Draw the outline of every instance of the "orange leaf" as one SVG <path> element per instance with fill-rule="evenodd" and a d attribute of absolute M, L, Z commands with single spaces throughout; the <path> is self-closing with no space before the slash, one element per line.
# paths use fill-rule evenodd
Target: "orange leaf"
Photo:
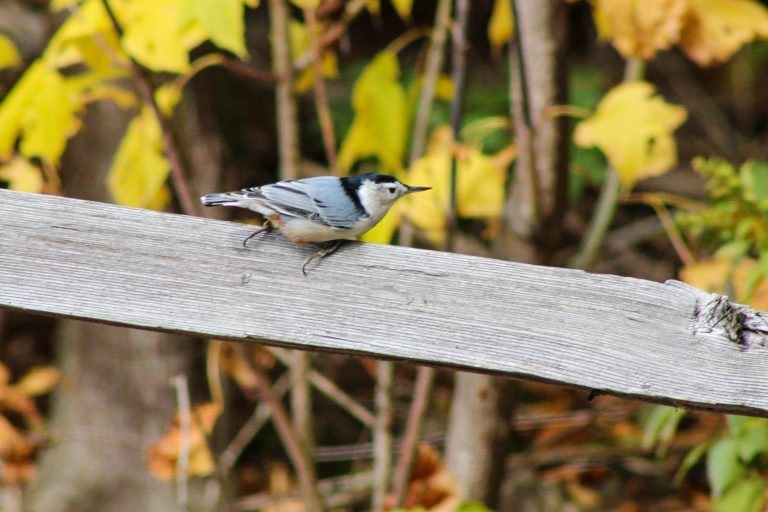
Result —
<path fill-rule="evenodd" d="M 716 257 L 685 266 L 680 272 L 680 278 L 685 282 L 691 285 L 713 293 L 732 293 L 735 300 L 744 302 L 756 309 L 768 312 L 768 280 L 762 279 L 752 291 L 748 289 L 750 275 L 757 264 L 755 260 L 748 258 L 742 258 L 737 262 L 730 258 Z"/>
<path fill-rule="evenodd" d="M 215 423 L 221 412 L 221 406 L 213 402 L 193 406 L 190 428 L 187 441 L 189 448 L 189 461 L 187 469 L 188 474 L 198 476 L 208 476 L 215 470 L 212 456 L 208 448 L 206 437 L 212 430 Z M 170 480 L 176 477 L 177 464 L 180 453 L 183 433 L 181 426 L 180 414 L 177 412 L 174 417 L 172 425 L 167 435 L 148 449 L 148 468 L 155 477 L 162 480 Z"/>

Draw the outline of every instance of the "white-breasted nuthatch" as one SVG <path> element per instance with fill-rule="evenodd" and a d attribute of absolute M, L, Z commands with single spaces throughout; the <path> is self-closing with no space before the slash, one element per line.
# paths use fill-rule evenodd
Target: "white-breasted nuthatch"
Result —
<path fill-rule="evenodd" d="M 263 215 L 265 219 L 263 226 L 244 240 L 243 245 L 253 236 L 277 228 L 291 241 L 298 244 L 309 243 L 317 244 L 322 247 L 304 262 L 301 270 L 306 276 L 306 267 L 316 257 L 322 258 L 334 252 L 343 241 L 365 233 L 376 225 L 399 198 L 411 193 L 428 190 L 432 187 L 411 187 L 388 175 L 370 173 L 349 177 L 324 176 L 287 181 L 225 193 L 208 194 L 200 199 L 204 206 L 235 206 L 249 209 Z"/>

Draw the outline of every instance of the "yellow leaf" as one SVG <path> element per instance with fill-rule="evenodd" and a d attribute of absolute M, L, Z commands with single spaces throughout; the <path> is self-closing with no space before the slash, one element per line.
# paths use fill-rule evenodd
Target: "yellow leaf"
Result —
<path fill-rule="evenodd" d="M 51 0 L 49 4 L 49 8 L 54 12 L 58 12 L 67 8 L 73 7 L 77 4 L 79 0 Z"/>
<path fill-rule="evenodd" d="M 595 0 L 594 15 L 600 38 L 606 40 L 610 39 L 615 48 L 626 58 L 634 58 L 651 59 L 658 50 L 669 48 L 679 40 L 688 3 L 688 0 Z"/>
<path fill-rule="evenodd" d="M 58 160 L 65 147 L 67 139 L 76 132 L 79 122 L 76 116 L 82 106 L 78 98 L 78 92 L 55 69 L 50 69 L 42 62 L 38 60 L 27 70 L 8 95 L 0 106 L 0 159 L 8 160 L 17 140 L 21 135 L 20 152 L 28 158 L 38 157 L 55 164 Z"/>
<path fill-rule="evenodd" d="M 439 99 L 443 101 L 449 102 L 453 99 L 454 88 L 452 79 L 448 76 L 444 75 L 440 75 L 437 81 L 435 91 L 435 96 Z"/>
<path fill-rule="evenodd" d="M 244 0 L 244 4 L 249 7 L 253 9 L 257 8 L 260 4 L 260 0 Z"/>
<path fill-rule="evenodd" d="M 182 73 L 190 69 L 189 50 L 197 46 L 206 39 L 206 30 L 197 22 L 182 22 L 182 0 L 124 0 L 121 19 L 125 29 L 122 41 L 127 52 L 143 65 L 153 70 Z"/>
<path fill-rule="evenodd" d="M 742 258 L 737 261 L 726 257 L 715 257 L 685 266 L 680 272 L 680 278 L 686 283 L 709 292 L 733 294 L 734 300 L 744 302 L 761 311 L 768 311 L 768 280 L 762 279 L 750 294 L 748 288 L 751 273 L 755 267 L 756 261 L 750 258 Z"/>
<path fill-rule="evenodd" d="M 514 32 L 514 23 L 512 10 L 510 0 L 495 0 L 491 16 L 488 27 L 488 38 L 492 48 L 493 53 L 498 56 L 503 48 L 509 41 L 512 37 Z"/>
<path fill-rule="evenodd" d="M 307 8 L 315 9 L 319 6 L 320 2 L 319 0 L 290 0 L 293 4 L 302 9 Z"/>
<path fill-rule="evenodd" d="M 181 99 L 182 95 L 181 87 L 175 82 L 172 81 L 162 85 L 155 90 L 155 99 L 162 114 L 167 117 L 170 117 L 175 107 Z"/>
<path fill-rule="evenodd" d="M 45 69 L 40 79 L 35 95 L 25 114 L 23 128 L 24 133 L 20 147 L 20 152 L 28 158 L 37 157 L 44 159 L 51 163 L 57 163 L 65 148 L 68 138 L 75 134 L 80 125 L 76 115 L 80 107 L 75 93 L 65 80 L 57 71 Z"/>
<path fill-rule="evenodd" d="M 453 144 L 450 128 L 442 127 L 437 129 L 433 135 L 428 152 L 413 164 L 407 175 L 407 182 L 414 186 L 431 186 L 432 190 L 427 193 L 408 196 L 403 200 L 405 206 L 403 214 L 435 244 L 440 245 L 445 241 L 446 220 L 450 202 L 450 181 L 451 157 L 454 152 L 457 158 L 457 215 L 466 218 L 494 218 L 502 214 L 505 192 L 506 170 L 514 155 L 514 150 L 509 148 L 494 156 L 485 155 L 477 148 Z"/>
<path fill-rule="evenodd" d="M 162 150 L 161 132 L 157 122 L 149 109 L 145 107 L 131 122 L 118 149 L 108 176 L 108 186 L 117 204 L 128 206 L 147 208 L 151 205 L 157 210 L 164 206 L 155 203 L 157 196 L 163 188 L 170 169 Z"/>
<path fill-rule="evenodd" d="M 368 0 L 366 4 L 367 9 L 372 16 L 378 16 L 380 13 L 380 0 Z"/>
<path fill-rule="evenodd" d="M 413 0 L 391 0 L 394 8 L 400 18 L 406 21 L 410 21 L 411 15 Z"/>
<path fill-rule="evenodd" d="M 52 366 L 46 366 L 33 369 L 21 378 L 18 383 L 14 386 L 23 393 L 28 396 L 39 396 L 50 392 L 55 387 L 58 382 L 60 377 L 60 373 L 58 369 Z"/>
<path fill-rule="evenodd" d="M 127 60 L 115 34 L 110 20 L 100 0 L 86 0 L 80 7 L 74 10 L 53 36 L 45 50 L 43 60 L 52 67 L 60 68 L 85 63 L 93 70 L 108 77 L 114 75 L 127 74 L 127 70 L 113 60 L 118 59 L 126 66 Z"/>
<path fill-rule="evenodd" d="M 405 204 L 401 201 L 396 203 L 384 217 L 375 227 L 364 234 L 360 238 L 362 241 L 371 243 L 386 244 L 390 243 L 401 221 L 402 211 Z"/>
<path fill-rule="evenodd" d="M 624 188 L 629 189 L 637 180 L 665 173 L 677 162 L 675 141 L 673 131 L 683 123 L 687 115 L 685 108 L 666 103 L 661 97 L 654 96 L 655 90 L 651 84 L 644 82 L 632 82 L 619 85 L 605 96 L 592 116 L 579 124 L 574 135 L 575 142 L 581 146 L 597 146 L 606 156 L 620 177 Z"/>
<path fill-rule="evenodd" d="M 309 37 L 306 25 L 303 23 L 292 18 L 289 23 L 289 40 L 292 57 L 295 59 L 309 50 Z"/>
<path fill-rule="evenodd" d="M 680 42 L 681 49 L 694 61 L 703 66 L 711 65 L 725 61 L 743 45 L 759 37 L 768 37 L 768 10 L 758 2 L 751 0 L 689 0 L 689 8 Z"/>
<path fill-rule="evenodd" d="M 306 53 L 310 48 L 310 44 L 309 35 L 305 24 L 292 19 L 289 25 L 289 36 L 292 58 L 297 59 Z M 337 54 L 332 50 L 328 49 L 323 52 L 321 63 L 322 75 L 326 78 L 337 78 L 339 71 Z M 301 94 L 309 90 L 312 86 L 314 82 L 314 74 L 312 69 L 309 67 L 301 72 L 296 78 L 293 86 L 296 93 Z"/>
<path fill-rule="evenodd" d="M 130 91 L 104 81 L 100 81 L 96 85 L 85 92 L 83 99 L 86 103 L 104 100 L 109 100 L 113 102 L 121 108 L 125 109 L 137 106 L 138 101 L 134 93 Z"/>
<path fill-rule="evenodd" d="M 4 181 L 9 183 L 9 189 L 22 192 L 37 193 L 42 193 L 44 182 L 41 170 L 27 160 L 21 157 L 15 157 L 6 166 L 0 166 L 0 181 Z"/>
<path fill-rule="evenodd" d="M 21 59 L 19 52 L 11 39 L 7 36 L 1 33 L 0 34 L 0 69 L 10 67 L 14 67 L 20 63 Z"/>
<path fill-rule="evenodd" d="M 327 78 L 338 78 L 338 58 L 335 52 L 329 50 L 324 53 L 321 62 L 322 75 Z M 298 94 L 302 94 L 310 90 L 314 83 L 314 71 L 309 67 L 301 71 L 295 80 L 293 86 L 294 91 Z"/>
<path fill-rule="evenodd" d="M 244 12 L 243 0 L 184 0 L 181 9 L 181 24 L 191 21 L 198 23 L 206 33 L 209 39 L 219 47 L 230 51 L 240 57 L 246 56 L 245 39 Z"/>
<path fill-rule="evenodd" d="M 339 154 L 339 167 L 347 172 L 358 159 L 374 156 L 378 158 L 382 172 L 397 173 L 402 166 L 407 134 L 407 124 L 408 120 L 405 91 L 398 80 L 400 72 L 396 55 L 388 50 L 379 54 L 365 69 L 355 83 L 353 90 L 353 103 L 355 118 L 341 146 Z"/>
<path fill-rule="evenodd" d="M 33 104 L 45 71 L 43 64 L 39 61 L 35 61 L 11 90 L 0 105 L 0 160 L 9 160 L 17 139 L 23 129 L 26 114 Z"/>

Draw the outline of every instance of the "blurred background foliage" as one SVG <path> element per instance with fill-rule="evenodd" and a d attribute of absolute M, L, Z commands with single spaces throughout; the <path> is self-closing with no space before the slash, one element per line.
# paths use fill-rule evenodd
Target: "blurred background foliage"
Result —
<path fill-rule="evenodd" d="M 662 280 L 675 278 L 768 311 L 768 107 L 768 9 L 758 0 L 594 0 L 590 1 L 426 0 L 8 0 L 0 6 L 0 188 L 103 200 L 127 206 L 200 214 L 196 198 L 204 193 L 314 175 L 382 171 L 433 191 L 406 198 L 364 239 Z M 533 383 L 518 384 L 492 408 L 491 428 L 506 433 L 505 451 L 480 436 L 472 442 L 502 474 L 478 492 L 452 463 L 449 433 L 471 439 L 474 432 L 457 432 L 457 415 L 473 413 L 459 397 L 461 376 L 334 356 L 312 356 L 212 341 L 206 353 L 187 353 L 189 381 L 142 385 L 168 397 L 164 410 L 127 410 L 126 415 L 155 415 L 158 427 L 140 435 L 141 470 L 158 482 L 138 482 L 125 510 L 169 510 L 168 504 L 192 510 L 306 510 L 333 509 L 484 510 L 765 510 L 768 468 L 768 420 L 655 407 Z M 47 426 L 48 393 L 102 393 L 67 359 L 56 322 L 0 311 L 0 447 L 3 511 L 29 504 L 29 510 L 123 510 L 105 497 L 90 504 L 61 496 L 87 495 L 90 488 L 75 480 L 51 499 L 34 482 L 62 467 L 54 448 L 64 429 L 55 413 Z M 141 500 L 151 484 L 169 490 L 166 506 Z M 292 426 L 268 421 L 282 405 L 291 412 Z M 407 434 L 402 451 L 392 450 L 393 439 Z M 553 60 L 530 61 L 540 48 Z"/>

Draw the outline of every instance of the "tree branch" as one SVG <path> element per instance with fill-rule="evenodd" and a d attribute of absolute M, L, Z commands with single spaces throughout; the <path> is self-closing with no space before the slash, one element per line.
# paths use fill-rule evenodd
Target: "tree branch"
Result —
<path fill-rule="evenodd" d="M 128 55 L 130 71 L 135 85 L 144 104 L 149 108 L 160 127 L 163 147 L 171 168 L 172 183 L 183 212 L 188 215 L 198 215 L 198 204 L 190 190 L 186 176 L 171 129 L 161 112 L 154 96 L 154 92 L 145 69 L 131 57 Z M 108 0 L 102 0 L 103 5 L 119 38 L 123 37 L 123 30 L 112 9 Z"/>

